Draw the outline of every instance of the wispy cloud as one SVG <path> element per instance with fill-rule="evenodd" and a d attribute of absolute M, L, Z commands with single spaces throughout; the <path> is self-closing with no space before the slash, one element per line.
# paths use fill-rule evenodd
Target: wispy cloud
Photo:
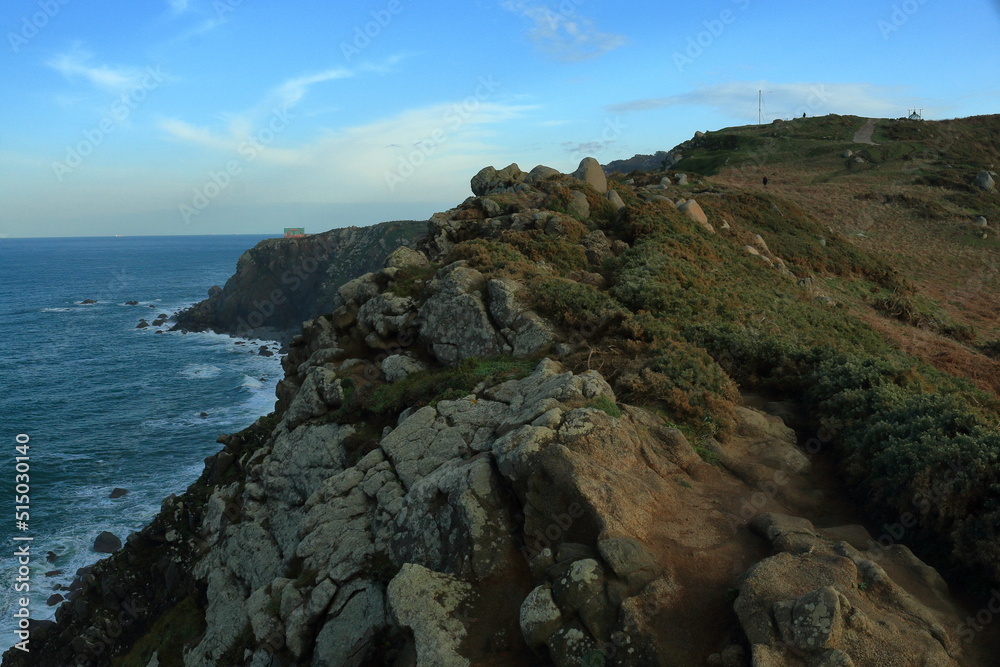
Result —
<path fill-rule="evenodd" d="M 881 86 L 864 83 L 776 83 L 766 82 L 732 82 L 703 87 L 678 95 L 634 100 L 606 107 L 610 113 L 626 114 L 677 106 L 692 106 L 709 107 L 730 117 L 744 118 L 751 107 L 756 117 L 758 91 L 763 90 L 768 118 L 786 118 L 799 115 L 804 111 L 813 114 L 838 113 L 877 117 L 897 117 L 906 105 L 905 90 L 900 87 Z"/>
<path fill-rule="evenodd" d="M 542 50 L 558 60 L 565 61 L 579 61 L 593 58 L 620 47 L 627 43 L 627 38 L 623 35 L 601 32 L 593 21 L 579 14 L 571 3 L 564 3 L 559 7 L 569 6 L 568 10 L 556 11 L 545 5 L 530 4 L 521 0 L 506 0 L 500 4 L 502 8 L 527 18 L 533 23 L 528 35 Z"/>
<path fill-rule="evenodd" d="M 146 73 L 138 68 L 94 63 L 94 56 L 77 45 L 69 52 L 57 55 L 44 63 L 70 80 L 81 79 L 100 89 L 116 93 L 137 85 Z"/>
<path fill-rule="evenodd" d="M 171 11 L 175 16 L 182 14 L 188 10 L 189 6 L 189 0 L 167 0 L 168 4 L 170 7 Z"/>

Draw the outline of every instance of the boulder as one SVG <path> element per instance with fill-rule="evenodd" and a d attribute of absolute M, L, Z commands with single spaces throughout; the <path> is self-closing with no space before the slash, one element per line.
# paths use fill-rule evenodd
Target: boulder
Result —
<path fill-rule="evenodd" d="M 708 222 L 708 218 L 696 200 L 690 199 L 679 206 L 678 210 L 686 215 L 704 229 L 711 233 L 715 233 L 714 227 Z"/>
<path fill-rule="evenodd" d="M 387 382 L 394 383 L 404 379 L 414 373 L 426 371 L 428 367 L 426 364 L 405 354 L 394 354 L 383 360 L 381 364 L 381 369 Z"/>
<path fill-rule="evenodd" d="M 97 303 L 97 301 L 93 299 L 88 298 L 81 301 L 81 305 L 93 305 Z"/>
<path fill-rule="evenodd" d="M 673 183 L 669 176 L 665 176 L 661 178 L 659 185 L 664 186 L 669 186 L 673 185 Z"/>
<path fill-rule="evenodd" d="M 689 184 L 688 177 L 687 175 L 682 173 L 677 175 L 677 185 L 684 186 Z"/>
<path fill-rule="evenodd" d="M 471 180 L 471 187 L 474 194 L 478 196 L 482 196 L 490 194 L 517 191 L 517 186 L 524 183 L 527 175 L 515 163 L 501 170 L 497 170 L 491 166 L 486 167 L 479 171 Z"/>
<path fill-rule="evenodd" d="M 978 227 L 984 228 L 988 227 L 988 219 L 984 216 L 978 216 L 974 224 Z"/>
<path fill-rule="evenodd" d="M 543 165 L 538 165 L 531 170 L 524 181 L 530 184 L 535 184 L 548 178 L 561 175 L 561 172 L 555 169 Z"/>
<path fill-rule="evenodd" d="M 385 262 L 384 267 L 389 269 L 394 268 L 400 269 L 409 268 L 420 268 L 429 266 L 429 262 L 426 256 L 421 252 L 405 246 L 401 246 L 389 254 Z"/>
<path fill-rule="evenodd" d="M 416 649 L 417 664 L 445 667 L 467 667 L 471 662 L 459 653 L 467 631 L 459 616 L 460 607 L 474 594 L 471 585 L 453 576 L 433 571 L 416 564 L 406 563 L 388 584 L 386 599 L 390 611 L 399 626 L 412 630 Z"/>
<path fill-rule="evenodd" d="M 144 319 L 143 319 L 136 325 L 135 329 L 142 329 L 147 328 L 151 325 Z"/>
<path fill-rule="evenodd" d="M 533 649 L 540 647 L 560 628 L 563 622 L 562 614 L 552 598 L 551 589 L 547 586 L 537 586 L 525 599 L 520 607 L 519 622 L 525 642 Z"/>
<path fill-rule="evenodd" d="M 64 597 L 60 594 L 56 593 L 48 597 L 46 601 L 47 606 L 51 607 L 56 605 L 63 601 Z"/>
<path fill-rule="evenodd" d="M 132 306 L 138 306 L 139 302 L 136 300 L 125 301 L 125 305 Z"/>
<path fill-rule="evenodd" d="M 580 191 L 572 191 L 570 200 L 567 206 L 567 212 L 572 216 L 581 220 L 587 220 L 590 216 L 590 207 L 586 195 Z"/>
<path fill-rule="evenodd" d="M 591 157 L 587 157 L 582 160 L 578 168 L 573 174 L 574 177 L 587 183 L 600 193 L 604 194 L 608 192 L 607 180 L 602 167 L 597 160 Z"/>
<path fill-rule="evenodd" d="M 130 492 L 125 489 L 115 487 L 111 492 L 109 496 L 110 499 L 116 499 L 126 495 Z"/>
<path fill-rule="evenodd" d="M 114 553 L 122 547 L 122 543 L 120 539 L 112 533 L 107 531 L 102 531 L 97 537 L 94 542 L 93 547 L 96 552 L 103 553 Z"/>
<path fill-rule="evenodd" d="M 975 186 L 987 192 L 993 192 L 996 188 L 995 182 L 989 171 L 981 171 L 976 175 L 974 182 Z"/>
<path fill-rule="evenodd" d="M 626 205 L 620 196 L 614 189 L 609 190 L 606 196 L 610 203 L 618 210 L 624 209 Z"/>
<path fill-rule="evenodd" d="M 477 271 L 456 263 L 439 272 L 438 277 L 429 285 L 433 295 L 420 307 L 417 318 L 420 338 L 430 347 L 433 354 L 443 363 L 455 364 L 469 357 L 487 357 L 509 352 L 510 348 L 494 328 L 480 290 L 485 286 L 485 278 Z"/>

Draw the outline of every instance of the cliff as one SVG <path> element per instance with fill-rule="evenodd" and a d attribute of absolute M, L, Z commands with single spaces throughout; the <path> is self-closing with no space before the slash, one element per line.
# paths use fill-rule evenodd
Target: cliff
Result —
<path fill-rule="evenodd" d="M 940 349 L 968 333 L 942 309 L 922 318 L 934 281 L 903 272 L 807 207 L 795 192 L 764 192 L 723 176 L 677 185 L 674 171 L 608 179 L 590 158 L 571 177 L 551 169 L 485 168 L 472 179 L 473 198 L 426 221 L 420 242 L 389 253 L 381 268 L 340 283 L 327 311 L 307 321 L 289 342 L 275 412 L 228 436 L 184 496 L 167 498 L 157 518 L 114 555 L 83 574 L 54 623 L 34 629 L 31 658 L 6 652 L 5 665 L 725 665 L 990 665 L 996 629 L 974 618 L 1000 579 L 996 509 L 1000 496 L 996 394 L 956 362 L 944 374 Z M 939 344 L 926 358 L 896 342 L 895 326 Z M 996 345 L 968 337 L 964 353 L 982 369 Z M 962 201 L 991 210 L 993 194 L 962 191 Z M 928 196 L 923 183 L 895 187 L 914 200 Z M 973 228 L 958 227 L 956 243 L 967 243 Z"/>
<path fill-rule="evenodd" d="M 276 238 L 262 241 L 241 256 L 234 274 L 222 288 L 212 287 L 208 298 L 177 314 L 177 328 L 196 331 L 209 330 L 238 336 L 288 341 L 297 331 L 304 321 L 337 307 L 337 288 L 351 278 L 380 269 L 389 253 L 401 246 L 410 246 L 427 230 L 424 222 L 394 221 L 363 228 L 354 227 L 342 228 L 298 238 Z"/>

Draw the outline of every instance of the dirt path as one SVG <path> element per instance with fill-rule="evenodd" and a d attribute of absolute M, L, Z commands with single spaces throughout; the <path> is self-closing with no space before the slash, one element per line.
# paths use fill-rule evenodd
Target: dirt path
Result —
<path fill-rule="evenodd" d="M 854 143 L 857 143 L 873 145 L 879 145 L 872 141 L 872 137 L 876 123 L 876 119 L 870 117 L 865 124 L 856 132 L 853 139 Z"/>

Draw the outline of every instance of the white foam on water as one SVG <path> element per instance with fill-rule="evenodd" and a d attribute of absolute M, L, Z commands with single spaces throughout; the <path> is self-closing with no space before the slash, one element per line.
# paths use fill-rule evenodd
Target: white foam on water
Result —
<path fill-rule="evenodd" d="M 222 373 L 222 369 L 216 366 L 208 364 L 189 364 L 178 372 L 178 376 L 188 379 L 207 379 L 214 378 Z"/>

